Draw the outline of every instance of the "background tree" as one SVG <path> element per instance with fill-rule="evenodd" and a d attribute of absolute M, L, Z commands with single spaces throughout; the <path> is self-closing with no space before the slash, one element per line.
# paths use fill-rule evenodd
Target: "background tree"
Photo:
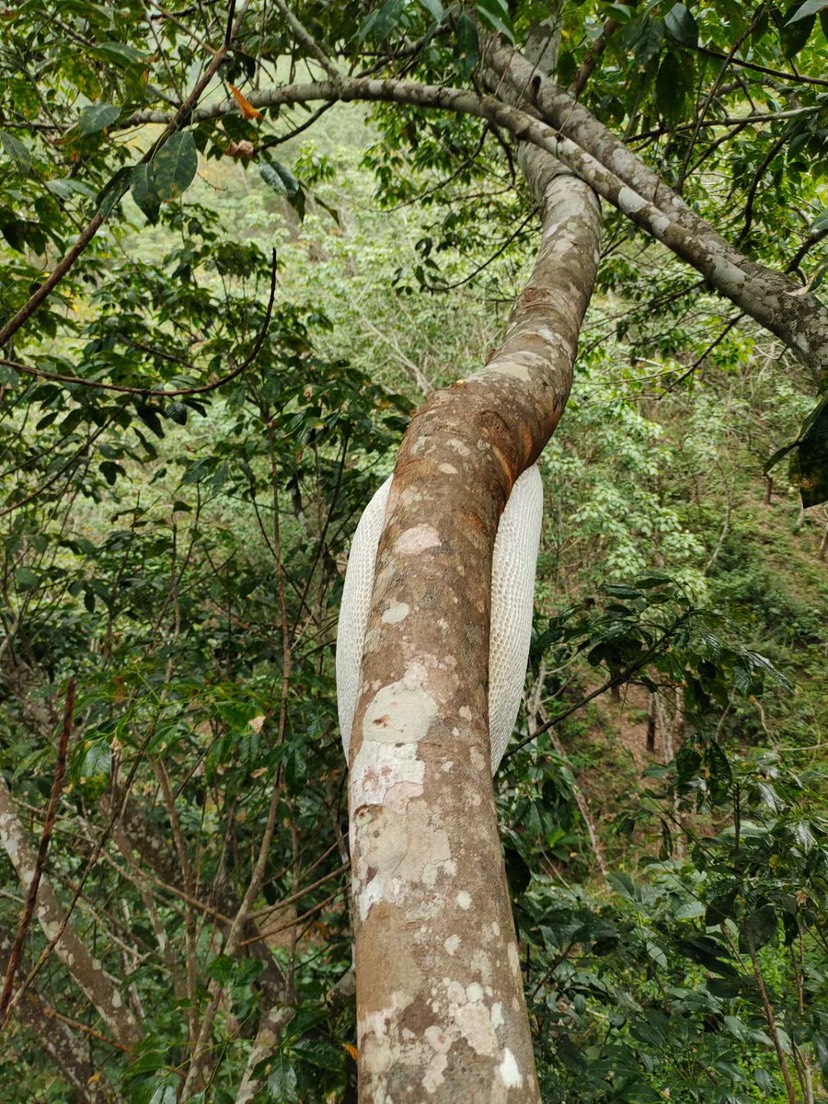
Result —
<path fill-rule="evenodd" d="M 563 4 L 556 86 L 546 74 L 545 35 L 516 52 L 546 7 L 391 2 L 382 5 L 242 4 L 228 10 L 28 5 L 5 18 L 0 177 L 4 509 L 1 835 L 6 850 L 4 1040 L 16 1071 L 9 1099 L 343 1099 L 355 1091 L 343 778 L 333 718 L 330 644 L 347 532 L 389 462 L 410 411 L 435 387 L 477 370 L 495 343 L 537 248 L 535 205 L 542 205 L 543 244 L 503 345 L 479 378 L 434 395 L 405 438 L 383 563 L 392 564 L 394 535 L 428 524 L 442 541 L 429 570 L 400 575 L 412 611 L 404 647 L 375 632 L 366 677 L 399 680 L 418 655 L 454 656 L 456 684 L 430 675 L 414 689 L 471 716 L 417 756 L 425 800 L 406 794 L 405 815 L 424 816 L 405 872 L 393 852 L 393 802 L 369 801 L 380 857 L 408 884 L 397 919 L 366 910 L 377 931 L 361 950 L 363 1098 L 419 1078 L 430 1098 L 469 1099 L 488 1081 L 513 1100 L 536 1095 L 522 1017 L 494 1013 L 526 987 L 543 1099 L 815 1099 L 824 1062 L 825 828 L 820 820 L 824 574 L 814 533 L 790 530 L 783 496 L 752 506 L 758 455 L 793 441 L 791 471 L 807 507 L 824 498 L 825 411 L 809 397 L 824 381 L 828 320 L 816 295 L 823 275 L 824 5 Z M 573 405 L 544 462 L 551 519 L 541 571 L 538 637 L 524 733 L 498 784 L 517 935 L 512 952 L 481 966 L 486 926 L 508 945 L 509 910 L 498 868 L 493 796 L 484 762 L 487 570 L 497 516 L 515 476 L 540 452 L 565 403 L 581 315 L 590 297 L 598 225 L 594 191 L 605 201 L 604 241 Z M 684 739 L 653 733 L 657 762 L 632 804 L 592 775 L 643 764 L 632 718 L 653 694 L 682 714 Z M 457 925 L 445 893 L 476 893 L 471 928 L 419 942 L 410 925 L 429 875 L 442 908 L 426 923 Z M 621 871 L 592 903 L 588 837 L 610 872 L 661 849 L 644 884 Z M 444 640 L 431 640 L 437 582 L 459 598 L 457 625 Z M 798 697 L 757 696 L 776 676 L 764 652 L 799 683 Z M 450 970 L 459 978 L 425 1015 L 418 992 Z M 356 905 L 375 878 L 356 833 Z M 457 526 L 473 485 L 479 526 Z M 457 540 L 464 539 L 466 581 L 452 582 Z M 461 465 L 463 480 L 437 479 L 440 464 Z M 627 707 L 604 705 L 600 690 L 616 688 Z M 387 1003 L 385 985 L 418 999 Z M 406 1042 L 405 1009 L 419 1027 Z"/>

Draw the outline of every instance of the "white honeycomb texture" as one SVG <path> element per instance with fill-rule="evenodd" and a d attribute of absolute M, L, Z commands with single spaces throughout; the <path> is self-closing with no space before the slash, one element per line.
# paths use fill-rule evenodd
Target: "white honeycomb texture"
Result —
<path fill-rule="evenodd" d="M 535 573 L 542 521 L 543 491 L 539 470 L 533 465 L 517 479 L 499 522 L 492 562 L 491 621 L 489 657 L 489 720 L 493 774 L 502 759 L 518 713 L 524 685 L 531 635 Z M 354 715 L 360 690 L 362 657 L 371 604 L 376 558 L 391 481 L 391 476 L 375 493 L 362 515 L 353 538 L 345 578 L 338 625 L 336 656 L 336 675 L 339 721 L 345 755 L 347 760 Z"/>

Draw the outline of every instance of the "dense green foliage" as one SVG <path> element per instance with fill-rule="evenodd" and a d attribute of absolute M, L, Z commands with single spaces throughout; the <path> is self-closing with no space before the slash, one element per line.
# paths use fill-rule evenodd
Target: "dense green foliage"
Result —
<path fill-rule="evenodd" d="M 36 850 L 49 801 L 69 679 L 77 679 L 74 728 L 44 879 L 100 970 L 116 978 L 141 1037 L 124 1043 L 53 951 L 34 917 L 19 972 L 30 988 L 0 1035 L 0 1094 L 7 1102 L 93 1100 L 43 1046 L 43 1023 L 74 1037 L 104 1099 L 234 1101 L 267 1013 L 281 1015 L 271 1043 L 249 1069 L 258 1102 L 355 1100 L 348 905 L 345 770 L 336 724 L 332 644 L 347 543 L 361 507 L 391 466 L 404 424 L 427 391 L 476 369 L 495 345 L 532 255 L 536 219 L 505 134 L 481 120 L 386 106 L 337 105 L 314 120 L 305 107 L 250 109 L 262 89 L 321 74 L 279 13 L 255 3 L 229 43 L 227 10 L 35 0 L 0 13 L 0 326 L 27 303 L 99 210 L 107 217 L 74 267 L 2 348 L 0 383 L 1 541 L 0 768 L 14 816 Z M 762 465 L 799 433 L 820 386 L 781 348 L 612 211 L 568 413 L 541 461 L 547 495 L 532 665 L 516 743 L 498 777 L 503 830 L 545 1101 L 811 1102 L 828 1084 L 828 827 L 825 814 L 826 517 Z M 559 80 L 573 81 L 603 32 L 606 45 L 581 99 L 749 255 L 819 288 L 825 271 L 826 5 L 729 2 L 611 4 L 565 3 Z M 473 18 L 520 41 L 548 5 L 500 2 L 321 3 L 290 4 L 328 54 L 346 68 L 470 87 L 481 47 Z M 0 961 L 4 969 L 24 903 L 5 820 L 0 868 Z M 227 43 L 226 56 L 196 110 L 174 114 Z M 238 111 L 210 115 L 209 106 L 237 93 Z M 824 419 L 818 413 L 809 439 L 818 454 Z"/>

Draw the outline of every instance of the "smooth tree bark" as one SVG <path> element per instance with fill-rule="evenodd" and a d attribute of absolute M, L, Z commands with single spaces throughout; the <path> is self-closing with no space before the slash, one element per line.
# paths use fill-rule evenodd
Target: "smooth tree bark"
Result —
<path fill-rule="evenodd" d="M 256 109 L 317 101 L 355 100 L 405 104 L 486 118 L 506 130 L 519 142 L 528 142 L 545 150 L 592 187 L 597 194 L 704 276 L 709 285 L 778 337 L 818 376 L 828 362 L 828 309 L 815 296 L 793 278 L 754 261 L 728 242 L 593 114 L 500 37 L 487 34 L 483 77 L 493 93 L 487 97 L 468 90 L 393 79 L 341 76 L 336 80 L 287 85 L 250 92 L 249 101 Z M 161 110 L 138 111 L 119 125 L 120 130 L 149 123 L 169 123 L 171 117 Z M 220 117 L 238 110 L 233 99 L 195 109 L 193 122 Z"/>
<path fill-rule="evenodd" d="M 516 478 L 536 459 L 557 424 L 567 400 L 580 325 L 592 291 L 598 258 L 601 211 L 592 190 L 537 151 L 527 159 L 527 173 L 543 205 L 543 240 L 530 283 L 517 301 L 503 344 L 481 372 L 433 395 L 412 421 L 401 446 L 381 540 L 363 664 L 363 683 L 351 740 L 350 801 L 361 1101 L 511 1102 L 540 1100 L 520 966 L 495 811 L 487 717 L 491 557 L 498 520 Z"/>
<path fill-rule="evenodd" d="M 729 243 L 583 106 L 502 39 L 485 34 L 482 77 L 491 94 L 393 79 L 346 76 L 325 56 L 282 0 L 274 1 L 299 42 L 324 70 L 328 79 L 251 91 L 247 99 L 254 108 L 333 100 L 397 103 L 479 116 L 533 147 L 522 155 L 523 167 L 542 206 L 542 242 L 531 282 L 517 302 L 504 343 L 482 371 L 432 396 L 412 422 L 401 447 L 381 541 L 359 700 L 351 743 L 350 791 L 361 1100 L 366 1104 L 399 1101 L 538 1101 L 539 1094 L 495 811 L 486 716 L 491 556 L 498 519 L 517 476 L 536 459 L 558 423 L 569 392 L 579 329 L 592 289 L 598 257 L 599 195 L 702 274 L 708 283 L 785 342 L 816 374 L 828 366 L 828 310 L 793 279 L 754 262 Z M 140 1033 L 115 981 L 95 963 L 69 927 L 55 950 L 121 1045 L 133 1046 Z M 0 836 L 25 888 L 35 867 L 33 850 L 0 777 Z M 245 1102 L 255 1093 L 257 1059 L 275 1046 L 285 1016 L 278 975 L 237 1099 Z M 116 125 L 119 130 L 154 122 L 173 127 L 196 122 L 238 111 L 235 99 L 195 106 L 197 95 L 177 112 L 141 111 Z M 222 991 L 213 983 L 182 1098 L 188 1098 L 210 1079 L 212 1025 Z M 4 332 L 20 327 L 73 264 L 80 252 L 76 245 Z M 251 924 L 252 891 L 227 918 L 227 948 L 233 953 Z M 46 935 L 56 931 L 62 914 L 56 894 L 44 880 L 36 913 Z M 97 215 L 77 239 L 83 248 L 102 223 Z"/>

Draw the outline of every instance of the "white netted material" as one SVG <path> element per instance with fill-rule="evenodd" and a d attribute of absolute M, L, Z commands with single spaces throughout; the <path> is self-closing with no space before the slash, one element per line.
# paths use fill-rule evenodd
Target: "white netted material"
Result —
<path fill-rule="evenodd" d="M 524 685 L 531 633 L 535 571 L 542 523 L 543 491 L 539 470 L 534 465 L 518 478 L 500 520 L 493 554 L 489 667 L 489 721 L 493 772 L 497 769 L 514 726 Z M 339 719 L 344 751 L 347 758 L 354 715 L 359 694 L 363 646 L 370 612 L 376 557 L 391 480 L 390 476 L 374 495 L 362 515 L 352 541 L 339 616 L 336 653 L 336 675 Z"/>

